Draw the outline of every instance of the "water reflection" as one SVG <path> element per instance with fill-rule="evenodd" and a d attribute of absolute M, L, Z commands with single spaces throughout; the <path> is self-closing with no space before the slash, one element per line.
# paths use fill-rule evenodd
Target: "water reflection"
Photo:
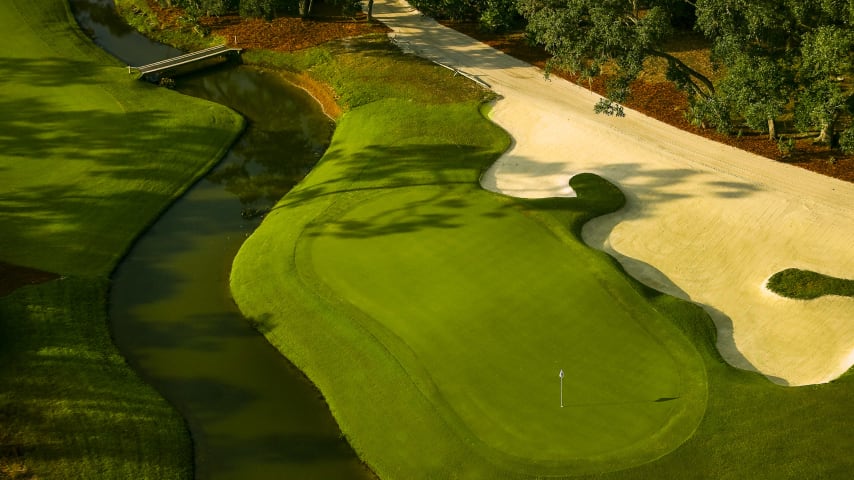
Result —
<path fill-rule="evenodd" d="M 72 11 L 80 27 L 85 32 L 102 48 L 129 65 L 142 65 L 183 54 L 180 50 L 152 41 L 129 26 L 116 12 L 113 0 L 69 0 Z"/>
<path fill-rule="evenodd" d="M 217 170 L 208 176 L 208 180 L 221 184 L 242 202 L 244 217 L 250 217 L 267 210 L 303 178 L 323 155 L 334 127 L 332 120 L 318 113 L 318 104 L 302 90 L 283 81 L 279 74 L 246 67 L 221 66 L 178 78 L 176 88 L 181 92 L 226 105 L 242 113 L 249 123 L 249 128 L 231 150 L 227 158 Z"/>
<path fill-rule="evenodd" d="M 222 103 L 243 114 L 250 124 L 239 141 L 212 172 L 188 191 L 139 239 L 114 273 L 110 302 L 111 327 L 116 344 L 141 375 L 154 385 L 183 415 L 193 436 L 196 478 L 357 479 L 373 478 L 343 438 L 325 403 L 314 386 L 264 339 L 239 313 L 228 293 L 228 274 L 232 260 L 242 242 L 261 220 L 255 214 L 267 210 L 308 172 L 324 152 L 334 127 L 316 102 L 303 91 L 283 81 L 277 74 L 244 67 L 217 67 L 177 79 L 176 88 L 183 93 Z M 140 65 L 182 53 L 151 41 L 126 27 L 112 9 L 112 0 L 70 0 L 79 22 L 98 44 L 128 64 Z"/>

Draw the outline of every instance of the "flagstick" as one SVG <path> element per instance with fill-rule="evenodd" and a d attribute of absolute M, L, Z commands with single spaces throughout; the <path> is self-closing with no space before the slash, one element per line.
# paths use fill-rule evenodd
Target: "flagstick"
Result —
<path fill-rule="evenodd" d="M 559 375 L 560 379 L 560 405 L 562 409 L 564 407 L 563 402 L 563 382 L 564 372 L 561 368 Z"/>

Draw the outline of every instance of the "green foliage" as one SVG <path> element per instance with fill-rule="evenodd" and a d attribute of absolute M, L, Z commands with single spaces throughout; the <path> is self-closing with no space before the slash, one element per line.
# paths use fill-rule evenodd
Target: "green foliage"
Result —
<path fill-rule="evenodd" d="M 850 85 L 846 87 L 842 81 L 843 75 L 850 74 L 854 68 L 854 31 L 849 27 L 834 25 L 820 25 L 819 27 L 804 34 L 801 49 L 801 65 L 797 72 L 800 88 L 796 98 L 795 113 L 796 124 L 802 131 L 817 127 L 822 131 L 819 140 L 831 142 L 833 125 L 838 117 L 846 112 L 851 113 L 849 102 L 853 94 Z"/>
<path fill-rule="evenodd" d="M 722 99 L 753 128 L 760 128 L 763 121 L 771 120 L 783 114 L 794 96 L 796 125 L 802 130 L 820 130 L 822 141 L 830 141 L 835 120 L 847 110 L 846 101 L 852 94 L 850 86 L 842 86 L 841 75 L 852 72 L 853 19 L 843 2 L 832 0 L 816 2 L 766 0 L 751 2 L 737 2 L 729 0 L 697 0 L 698 26 L 714 43 L 713 59 L 726 67 L 726 77 L 721 81 Z"/>
<path fill-rule="evenodd" d="M 786 138 L 781 136 L 777 140 L 777 147 L 779 152 L 784 156 L 788 156 L 794 151 L 795 147 L 795 143 L 794 139 L 790 137 Z"/>
<path fill-rule="evenodd" d="M 438 19 L 469 20 L 473 20 L 477 18 L 477 11 L 480 10 L 477 0 L 412 0 L 412 5 L 417 8 L 425 14 Z"/>
<path fill-rule="evenodd" d="M 666 78 L 688 93 L 691 106 L 688 116 L 696 125 L 710 125 L 722 131 L 730 131 L 734 122 L 742 122 L 752 129 L 773 132 L 775 119 L 793 112 L 799 129 L 820 129 L 822 139 L 829 141 L 836 121 L 851 112 L 852 82 L 842 81 L 854 71 L 854 8 L 850 2 L 831 0 L 816 2 L 765 0 L 746 2 L 739 0 L 658 0 L 642 1 L 598 0 L 518 0 L 519 10 L 527 21 L 530 36 L 553 56 L 548 67 L 562 69 L 589 79 L 601 75 L 606 65 L 613 78 L 607 85 L 607 101 L 598 103 L 593 109 L 598 113 L 617 114 L 621 110 L 613 107 L 631 94 L 629 86 L 644 68 L 644 59 L 658 56 L 667 62 Z M 724 77 L 714 86 L 704 75 L 665 51 L 664 46 L 671 37 L 674 25 L 696 25 L 712 42 L 712 61 L 723 69 Z"/>
<path fill-rule="evenodd" d="M 686 117 L 692 125 L 703 128 L 711 127 L 722 133 L 729 133 L 732 129 L 731 113 L 728 106 L 718 95 L 706 98 L 701 97 L 692 99 L 689 105 L 689 109 L 686 113 Z"/>
<path fill-rule="evenodd" d="M 492 32 L 501 31 L 519 26 L 522 19 L 519 14 L 516 7 L 517 0 L 414 0 L 409 2 L 428 16 L 440 19 L 447 19 L 463 21 L 478 21 L 482 29 Z"/>
<path fill-rule="evenodd" d="M 749 127 L 756 130 L 767 131 L 769 120 L 773 120 L 783 113 L 791 95 L 792 82 L 791 74 L 780 59 L 776 59 L 752 48 L 745 48 L 735 36 L 723 36 L 716 42 L 714 53 L 716 58 L 723 59 L 727 66 L 727 73 L 717 86 L 716 94 L 720 103 L 727 106 L 729 110 L 741 116 Z"/>
<path fill-rule="evenodd" d="M 796 100 L 794 114 L 796 126 L 804 132 L 817 127 L 823 131 L 831 126 L 839 114 L 846 106 L 848 94 L 844 92 L 839 82 L 828 79 L 818 80 L 803 88 Z M 829 141 L 829 138 L 821 138 L 820 141 Z"/>
<path fill-rule="evenodd" d="M 483 29 L 490 32 L 498 32 L 513 28 L 519 25 L 521 21 L 521 17 L 516 7 L 517 0 L 485 0 L 484 5 L 480 13 L 478 20 Z"/>
<path fill-rule="evenodd" d="M 847 129 L 840 134 L 839 144 L 840 150 L 844 152 L 849 154 L 854 153 L 854 126 L 852 126 Z"/>
<path fill-rule="evenodd" d="M 644 3 L 609 0 L 565 0 L 561 1 L 519 0 L 519 9 L 528 22 L 528 30 L 533 40 L 542 45 L 553 56 L 549 66 L 578 74 L 583 78 L 591 78 L 600 75 L 606 63 L 615 70 L 615 78 L 608 83 L 607 97 L 610 102 L 623 102 L 629 94 L 629 86 L 644 68 L 644 61 L 650 57 L 660 57 L 668 62 L 668 76 L 693 96 L 709 97 L 714 89 L 710 81 L 701 74 L 665 51 L 664 46 L 673 31 L 669 9 L 670 1 L 653 1 Z M 597 108 L 597 113 L 618 113 L 619 109 Z"/>
<path fill-rule="evenodd" d="M 234 10 L 237 6 L 238 0 L 157 0 L 161 6 L 170 6 L 182 7 L 187 11 L 199 15 L 221 15 Z"/>
<path fill-rule="evenodd" d="M 854 279 L 841 279 L 810 271 L 792 268 L 784 270 L 775 274 L 768 280 L 767 287 L 772 291 L 786 297 L 800 299 L 812 299 L 827 295 L 836 295 L 854 297 Z"/>
<path fill-rule="evenodd" d="M 239 15 L 246 17 L 261 17 L 270 19 L 274 16 L 276 0 L 239 0 Z"/>

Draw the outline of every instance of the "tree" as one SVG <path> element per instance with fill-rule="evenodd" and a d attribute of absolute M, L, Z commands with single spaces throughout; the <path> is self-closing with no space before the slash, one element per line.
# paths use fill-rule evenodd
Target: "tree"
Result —
<path fill-rule="evenodd" d="M 713 58 L 725 68 L 726 74 L 719 84 L 723 102 L 729 105 L 753 128 L 760 128 L 764 115 L 770 137 L 775 137 L 774 119 L 784 112 L 789 101 L 794 97 L 796 123 L 802 129 L 819 128 L 818 141 L 829 142 L 832 136 L 834 122 L 845 108 L 848 94 L 844 93 L 839 79 L 842 73 L 851 70 L 851 20 L 854 13 L 854 3 L 840 0 L 755 0 L 748 2 L 737 0 L 697 0 L 697 26 L 714 43 Z"/>
<path fill-rule="evenodd" d="M 854 64 L 852 50 L 854 50 L 854 33 L 851 29 L 835 25 L 823 25 L 804 35 L 801 51 L 800 67 L 797 73 L 801 89 L 796 99 L 795 110 L 796 124 L 803 130 L 816 126 L 820 131 L 815 141 L 823 143 L 832 143 L 835 124 L 840 115 L 846 111 L 851 112 L 850 104 L 852 97 L 851 86 L 846 90 L 843 83 L 845 73 L 851 75 Z"/>
<path fill-rule="evenodd" d="M 743 118 L 749 128 L 767 131 L 771 140 L 776 139 L 776 120 L 785 110 L 793 91 L 793 81 L 791 69 L 785 59 L 776 54 L 728 36 L 720 38 L 715 44 L 713 59 L 723 59 L 727 74 L 718 82 L 716 95 L 720 103 L 726 106 L 728 112 L 735 112 Z"/>
<path fill-rule="evenodd" d="M 300 17 L 306 18 L 310 15 L 311 9 L 313 5 L 313 0 L 298 0 L 298 9 Z"/>
<path fill-rule="evenodd" d="M 425 14 L 438 19 L 447 19 L 463 21 L 477 21 L 482 29 L 493 32 L 505 30 L 519 25 L 522 20 L 517 10 L 516 5 L 517 0 L 409 0 L 413 5 Z"/>
<path fill-rule="evenodd" d="M 814 129 L 818 131 L 817 141 L 832 142 L 836 123 L 853 109 L 852 82 L 844 79 L 854 73 L 854 0 L 518 0 L 519 10 L 527 20 L 530 36 L 553 56 L 546 69 L 561 68 L 587 79 L 600 75 L 607 64 L 613 75 L 607 86 L 606 98 L 594 107 L 599 113 L 622 115 L 620 103 L 628 96 L 630 83 L 638 77 L 648 57 L 660 57 L 667 61 L 667 78 L 689 94 L 689 116 L 700 126 L 710 124 L 721 130 L 730 130 L 734 121 L 739 119 L 752 129 L 765 130 L 773 140 L 777 133 L 776 119 L 788 112 L 794 113 L 796 125 L 803 130 Z M 673 25 L 692 26 L 703 33 L 712 44 L 711 59 L 723 74 L 715 86 L 703 75 L 665 51 L 663 47 L 673 34 Z"/>
<path fill-rule="evenodd" d="M 669 12 L 674 0 L 519 0 L 519 10 L 528 22 L 528 30 L 533 39 L 544 47 L 552 56 L 546 69 L 560 68 L 589 79 L 600 75 L 605 64 L 612 65 L 615 74 L 607 86 L 606 98 L 599 102 L 595 108 L 597 112 L 620 116 L 624 111 L 619 104 L 627 98 L 631 84 L 643 70 L 644 62 L 648 57 L 658 57 L 667 61 L 667 78 L 689 93 L 692 98 L 711 98 L 716 91 L 711 81 L 699 72 L 664 50 L 664 45 L 673 33 Z"/>
<path fill-rule="evenodd" d="M 276 0 L 239 0 L 239 12 L 240 16 L 249 17 L 261 17 L 270 20 L 275 16 Z"/>

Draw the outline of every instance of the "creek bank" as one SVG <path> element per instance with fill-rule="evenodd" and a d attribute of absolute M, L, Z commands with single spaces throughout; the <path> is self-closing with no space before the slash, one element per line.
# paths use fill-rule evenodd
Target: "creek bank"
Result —
<path fill-rule="evenodd" d="M 311 382 L 273 347 L 238 311 L 230 296 L 227 281 L 232 259 L 245 238 L 260 222 L 260 217 L 313 167 L 330 141 L 333 124 L 307 92 L 287 83 L 276 73 L 248 67 L 226 65 L 174 79 L 177 91 L 225 104 L 247 117 L 248 128 L 217 167 L 179 199 L 139 238 L 113 274 L 109 311 L 113 339 L 130 364 L 182 413 L 193 439 L 196 478 L 372 478 L 372 474 L 360 461 L 341 434 L 323 398 Z M 81 25 L 106 50 L 131 64 L 150 62 L 173 54 L 124 25 L 108 0 L 73 0 L 73 9 Z"/>

